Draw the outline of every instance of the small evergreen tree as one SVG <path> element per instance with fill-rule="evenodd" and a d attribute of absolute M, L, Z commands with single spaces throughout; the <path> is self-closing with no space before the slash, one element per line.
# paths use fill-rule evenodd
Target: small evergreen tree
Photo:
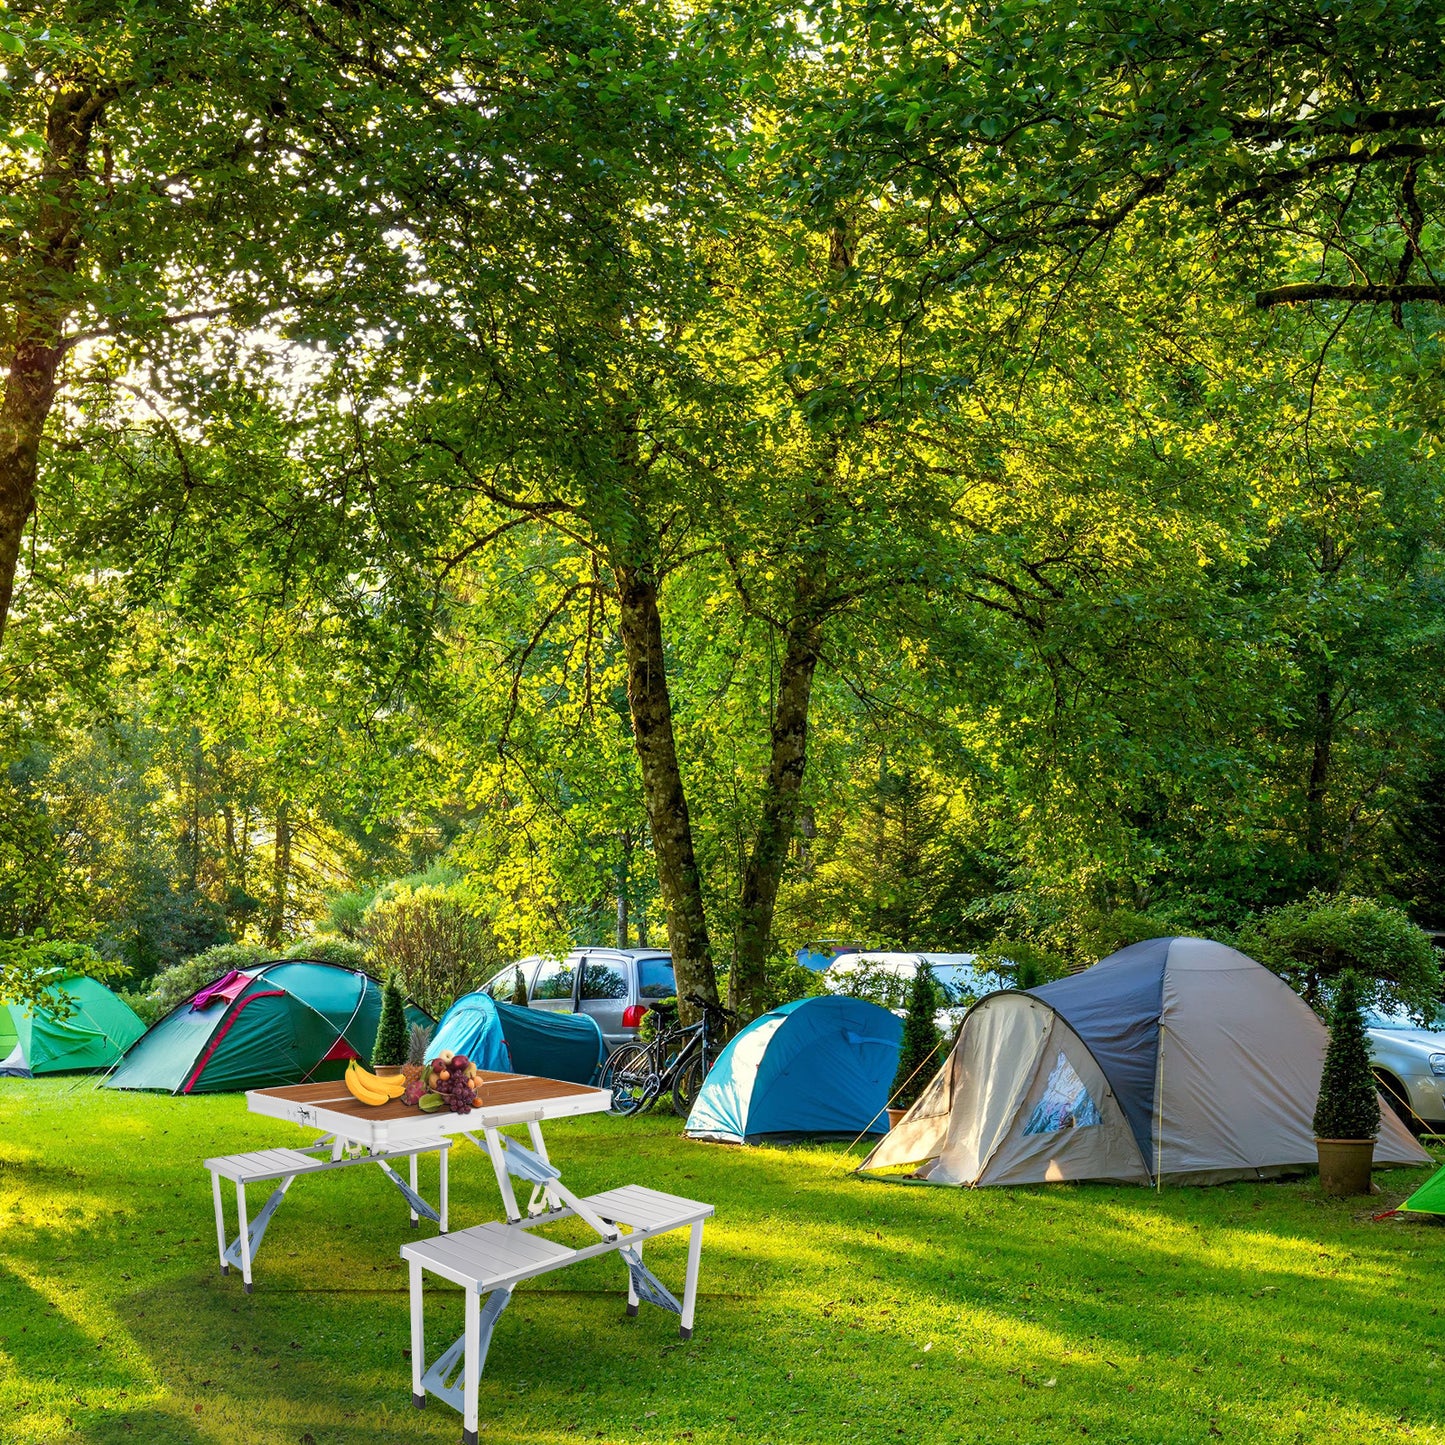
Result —
<path fill-rule="evenodd" d="M 394 973 L 388 975 L 383 992 L 382 1005 L 371 1065 L 403 1065 L 407 1060 L 407 1026 L 403 998 Z"/>
<path fill-rule="evenodd" d="M 892 1107 L 907 1108 L 915 1102 L 931 1079 L 941 1038 L 935 1019 L 939 994 L 928 963 L 920 962 L 909 991 L 899 1065 L 893 1087 Z"/>
<path fill-rule="evenodd" d="M 1361 1140 L 1376 1137 L 1381 1123 L 1377 1089 L 1370 1065 L 1366 1029 L 1361 1007 L 1360 981 L 1352 971 L 1343 974 L 1330 1012 L 1329 1037 L 1319 1097 L 1313 1123 L 1317 1138 Z"/>
<path fill-rule="evenodd" d="M 529 1006 L 526 981 L 523 970 L 519 967 L 514 970 L 514 983 L 511 1001 L 516 1006 L 525 1007 Z"/>

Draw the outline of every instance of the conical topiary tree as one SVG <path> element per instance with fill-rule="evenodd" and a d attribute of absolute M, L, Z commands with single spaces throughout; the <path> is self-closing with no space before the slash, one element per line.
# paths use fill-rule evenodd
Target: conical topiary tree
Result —
<path fill-rule="evenodd" d="M 1372 1139 L 1378 1134 L 1381 1120 L 1377 1090 L 1371 1067 L 1359 982 L 1354 972 L 1343 974 L 1333 1002 L 1329 1022 L 1329 1037 L 1318 1102 L 1313 1121 L 1315 1136 L 1321 1139 L 1356 1140 Z"/>
<path fill-rule="evenodd" d="M 406 1063 L 408 1042 L 404 1002 L 395 974 L 388 975 L 383 991 L 381 1013 L 371 1062 L 373 1067 L 380 1065 L 402 1065 Z"/>
<path fill-rule="evenodd" d="M 916 1101 L 932 1077 L 934 1062 L 941 1038 L 935 1019 L 938 1002 L 938 991 L 929 965 L 921 960 L 909 991 L 898 1070 L 895 1076 L 890 1106 L 896 1108 L 908 1108 Z"/>

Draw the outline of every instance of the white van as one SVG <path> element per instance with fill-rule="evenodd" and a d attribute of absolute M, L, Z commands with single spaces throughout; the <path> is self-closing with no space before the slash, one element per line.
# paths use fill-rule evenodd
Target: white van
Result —
<path fill-rule="evenodd" d="M 867 999 L 900 1014 L 905 1013 L 909 992 L 921 962 L 927 962 L 949 1001 L 934 1017 L 939 1029 L 948 1036 L 954 1034 L 968 1008 L 982 996 L 1009 985 L 1005 977 L 977 965 L 977 954 L 966 953 L 879 952 L 852 952 L 839 955 L 823 972 L 823 983 L 829 992 Z"/>

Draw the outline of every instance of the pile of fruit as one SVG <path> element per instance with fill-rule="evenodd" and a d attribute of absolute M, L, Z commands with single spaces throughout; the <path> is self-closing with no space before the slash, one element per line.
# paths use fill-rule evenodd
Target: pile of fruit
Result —
<path fill-rule="evenodd" d="M 426 1065 L 406 1064 L 397 1076 L 378 1076 L 366 1070 L 353 1058 L 344 1076 L 347 1088 L 360 1102 L 377 1106 L 396 1099 L 427 1112 L 447 1108 L 458 1114 L 465 1114 L 482 1101 L 482 1080 L 476 1066 L 463 1055 L 443 1051 Z"/>

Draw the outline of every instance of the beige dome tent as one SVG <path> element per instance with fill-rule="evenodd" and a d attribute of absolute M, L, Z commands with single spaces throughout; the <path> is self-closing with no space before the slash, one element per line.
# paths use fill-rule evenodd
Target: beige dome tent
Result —
<path fill-rule="evenodd" d="M 1075 1180 L 1207 1183 L 1290 1174 L 1317 1162 L 1312 1123 L 1322 1071 L 1327 1032 L 1308 1006 L 1275 975 L 1233 948 L 1198 938 L 1162 938 L 1131 945 L 1081 973 L 1027 992 L 1006 990 L 985 997 L 967 1015 L 950 1056 L 917 1103 L 864 1161 L 864 1170 L 917 1163 L 916 1177 L 942 1183 L 976 1186 Z M 1421 1164 L 1430 1159 L 1386 1107 L 1374 1156 L 1377 1164 Z"/>

